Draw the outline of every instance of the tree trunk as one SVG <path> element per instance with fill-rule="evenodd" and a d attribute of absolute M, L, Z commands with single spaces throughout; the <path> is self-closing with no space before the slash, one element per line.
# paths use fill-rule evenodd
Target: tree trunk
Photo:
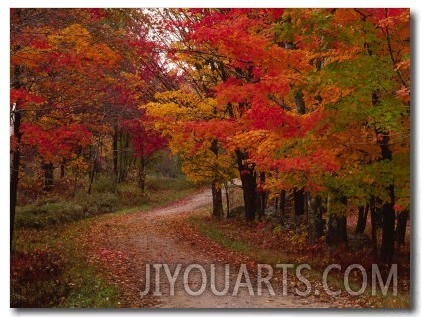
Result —
<path fill-rule="evenodd" d="M 381 256 L 381 260 L 387 264 L 391 264 L 392 262 L 395 249 L 395 209 L 394 211 L 395 200 L 394 185 L 390 184 L 387 189 L 389 194 L 389 201 L 383 203 L 382 208 L 382 235 Z M 382 160 L 392 160 L 392 153 L 389 148 L 389 135 L 383 134 L 381 138 L 377 139 L 381 148 L 382 156 Z"/>
<path fill-rule="evenodd" d="M 397 219 L 396 236 L 398 245 L 402 245 L 405 243 L 406 229 L 408 219 L 409 215 L 409 211 L 407 210 L 400 212 Z"/>
<path fill-rule="evenodd" d="M 125 182 L 127 178 L 128 174 L 128 171 L 131 164 L 131 161 L 132 155 L 130 155 L 129 146 L 129 134 L 127 133 L 125 133 L 124 137 L 124 141 L 123 156 L 123 164 L 121 167 L 122 171 L 122 175 L 121 182 Z"/>
<path fill-rule="evenodd" d="M 11 163 L 10 186 L 10 251 L 12 252 L 14 230 L 15 216 L 17 201 L 17 197 L 19 178 L 20 160 L 21 154 L 20 150 L 22 134 L 20 130 L 22 118 L 21 106 L 22 100 L 18 99 L 12 107 L 11 116 L 13 128 L 13 134 L 16 139 L 15 146 L 12 153 Z M 23 87 L 20 78 L 25 66 L 21 65 L 19 66 L 15 66 L 13 72 L 13 76 L 11 82 L 11 87 L 15 89 L 19 89 Z M 19 47 L 16 47 L 16 51 L 20 49 Z"/>
<path fill-rule="evenodd" d="M 89 184 L 87 193 L 90 195 L 92 190 L 92 186 L 94 181 L 95 173 L 95 166 L 98 154 L 98 149 L 96 149 L 94 155 L 92 164 L 89 177 Z"/>
<path fill-rule="evenodd" d="M 309 244 L 316 244 L 318 240 L 323 234 L 322 207 L 322 200 L 320 196 L 314 195 L 309 194 L 308 205 L 308 240 Z"/>
<path fill-rule="evenodd" d="M 387 191 L 389 195 L 389 201 L 385 201 L 382 206 L 382 235 L 381 256 L 381 260 L 390 265 L 392 262 L 395 249 L 395 209 L 394 211 L 395 199 L 394 184 L 392 179 L 392 183 L 387 186 Z M 389 133 L 380 128 L 374 128 L 377 136 L 377 142 L 381 150 L 381 160 L 390 161 L 392 160 L 392 153 L 389 146 L 390 138 Z M 375 107 L 379 106 L 379 95 L 377 91 L 374 91 L 372 95 L 372 103 Z"/>
<path fill-rule="evenodd" d="M 347 226 L 347 221 L 346 216 L 342 214 L 337 210 L 332 210 L 331 203 L 331 196 L 328 196 L 327 209 L 328 213 L 326 242 L 329 247 L 333 249 L 338 248 L 341 244 L 345 249 L 348 245 Z M 343 204 L 345 209 L 347 204 L 347 199 L 340 194 L 335 192 L 334 198 Z"/>
<path fill-rule="evenodd" d="M 243 189 L 243 195 L 245 207 L 245 218 L 247 222 L 251 222 L 255 220 L 256 210 L 257 209 L 256 202 L 256 195 L 257 197 L 256 188 L 256 177 L 255 173 L 251 171 L 241 177 Z"/>
<path fill-rule="evenodd" d="M 213 213 L 212 211 L 213 216 L 217 219 L 221 219 L 223 214 L 223 209 L 222 190 L 218 180 L 213 180 L 212 185 L 212 197 Z"/>
<path fill-rule="evenodd" d="M 296 106 L 296 110 L 298 114 L 302 114 L 301 115 L 306 113 L 306 109 L 304 99 L 304 95 L 301 90 L 297 90 L 294 94 Z"/>
<path fill-rule="evenodd" d="M 117 154 L 117 183 L 121 183 L 123 180 L 124 176 L 123 163 L 124 165 L 123 160 L 124 153 L 123 144 L 124 140 L 122 139 L 124 138 L 123 133 L 121 130 L 118 134 Z"/>
<path fill-rule="evenodd" d="M 119 183 L 123 182 L 124 176 L 124 167 L 123 169 L 124 161 L 124 147 L 123 149 L 124 135 L 122 131 L 121 131 L 119 135 L 118 154 L 118 176 L 117 183 Z"/>
<path fill-rule="evenodd" d="M 19 150 L 20 143 L 20 139 L 16 147 L 13 151 L 12 158 L 10 182 L 10 250 L 12 250 L 12 244 L 14 231 L 15 213 L 17 201 L 17 194 L 19 177 L 20 159 L 20 148 Z"/>
<path fill-rule="evenodd" d="M 143 196 L 145 192 L 146 171 L 146 168 L 145 159 L 143 155 L 140 158 L 140 163 L 138 173 L 138 186 L 141 190 Z"/>
<path fill-rule="evenodd" d="M 286 196 L 286 192 L 285 190 L 281 190 L 280 195 L 280 203 L 279 201 L 280 206 L 281 218 L 281 222 L 280 220 L 281 225 L 283 225 L 285 221 L 285 212 Z"/>
<path fill-rule="evenodd" d="M 256 211 L 257 207 L 256 202 L 257 202 L 256 183 L 256 176 L 255 165 L 251 163 L 250 164 L 246 163 L 248 156 L 246 153 L 238 149 L 236 152 L 237 160 L 238 167 L 242 184 L 243 196 L 245 208 L 245 217 L 247 222 L 251 222 L 255 220 Z"/>
<path fill-rule="evenodd" d="M 14 106 L 12 113 L 13 122 L 13 134 L 16 139 L 16 143 L 12 153 L 11 165 L 10 184 L 10 251 L 12 251 L 13 237 L 14 233 L 15 213 L 17 201 L 17 195 L 19 178 L 20 160 L 20 151 L 21 139 L 22 135 L 20 131 L 21 120 L 20 103 L 19 99 Z M 18 88 L 21 86 L 15 83 L 13 88 Z M 17 68 L 15 68 L 15 76 L 17 76 Z"/>
<path fill-rule="evenodd" d="M 303 215 L 305 211 L 305 205 L 304 188 L 299 189 L 295 188 L 294 189 L 294 205 L 295 215 L 298 216 Z M 296 106 L 296 110 L 299 115 L 304 115 L 306 112 L 306 108 L 304 100 L 304 95 L 301 90 L 296 90 L 294 93 L 295 102 Z"/>
<path fill-rule="evenodd" d="M 66 165 L 62 164 L 60 166 L 60 177 L 62 180 L 65 176 L 65 166 Z"/>
<path fill-rule="evenodd" d="M 118 179 L 118 128 L 116 124 L 114 127 L 113 139 L 112 143 L 113 159 L 113 171 L 116 178 L 116 182 Z"/>
<path fill-rule="evenodd" d="M 226 201 L 227 215 L 226 214 L 227 220 L 230 216 L 230 197 L 228 184 L 225 180 L 224 184 L 225 192 Z"/>
<path fill-rule="evenodd" d="M 267 204 L 267 199 L 268 193 L 262 188 L 260 188 L 260 190 L 257 194 L 258 217 L 258 218 L 261 222 L 262 221 L 265 215 L 265 211 Z M 264 184 L 265 182 L 265 174 L 266 173 L 262 172 L 260 174 L 260 180 L 261 184 Z"/>
<path fill-rule="evenodd" d="M 348 244 L 347 227 L 347 221 L 346 216 L 342 215 L 331 214 L 328 218 L 328 229 L 327 233 L 326 240 L 327 245 L 333 249 L 336 249 L 340 245 L 346 248 Z"/>
<path fill-rule="evenodd" d="M 275 214 L 280 216 L 279 220 L 280 224 L 280 225 L 284 225 L 285 217 L 285 208 L 286 192 L 285 190 L 281 190 L 279 195 L 275 200 Z"/>
<path fill-rule="evenodd" d="M 44 172 L 44 185 L 43 190 L 49 192 L 53 188 L 54 178 L 54 168 L 53 163 L 43 163 L 42 168 Z"/>
<path fill-rule="evenodd" d="M 394 197 L 394 190 L 393 185 L 389 185 L 389 190 L 391 198 L 391 202 L 385 202 L 382 207 L 382 235 L 381 256 L 381 260 L 388 264 L 392 263 L 395 247 L 395 222 Z"/>
<path fill-rule="evenodd" d="M 293 192 L 294 198 L 294 205 L 295 215 L 298 216 L 303 215 L 305 210 L 304 205 L 304 200 L 305 202 L 304 195 L 304 188 L 299 189 L 295 188 L 294 189 L 294 194 Z"/>
<path fill-rule="evenodd" d="M 369 205 L 370 212 L 371 218 L 372 232 L 371 230 L 372 244 L 372 252 L 374 259 L 377 259 L 378 255 L 378 231 L 381 225 L 381 214 L 379 209 L 377 205 L 379 203 L 376 197 L 371 197 Z"/>
<path fill-rule="evenodd" d="M 219 175 L 216 171 L 215 173 L 212 182 L 212 202 L 213 208 L 212 206 L 213 211 L 212 213 L 214 218 L 221 219 L 223 215 L 223 204 L 222 195 L 221 182 L 220 180 Z M 214 138 L 211 142 L 210 147 L 209 149 L 213 152 L 217 159 L 219 156 L 219 151 L 218 140 Z"/>
<path fill-rule="evenodd" d="M 357 224 L 356 226 L 355 233 L 359 234 L 363 234 L 365 230 L 366 226 L 369 208 L 369 204 L 364 205 L 366 206 L 360 206 L 358 209 L 359 213 L 358 214 Z"/>

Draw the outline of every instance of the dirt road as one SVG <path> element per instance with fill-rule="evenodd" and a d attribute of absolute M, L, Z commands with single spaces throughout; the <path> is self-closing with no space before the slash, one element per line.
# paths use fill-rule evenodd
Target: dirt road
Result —
<path fill-rule="evenodd" d="M 100 220 L 86 233 L 90 248 L 88 256 L 89 261 L 94 261 L 103 268 L 104 275 L 110 280 L 119 285 L 123 292 L 125 305 L 132 307 L 189 308 L 311 308 L 337 307 L 340 303 L 332 299 L 328 300 L 318 294 L 312 294 L 306 297 L 296 296 L 290 291 L 284 295 L 280 275 L 275 274 L 270 279 L 268 267 L 262 269 L 262 281 L 258 284 L 257 265 L 252 259 L 223 248 L 207 238 L 193 231 L 186 223 L 186 215 L 211 206 L 211 194 L 209 190 L 203 190 L 170 205 L 147 212 L 138 212 L 125 215 L 116 215 Z M 263 294 L 258 295 L 260 286 Z M 271 287 L 276 294 L 272 296 Z M 269 282 L 263 281 L 267 276 Z"/>

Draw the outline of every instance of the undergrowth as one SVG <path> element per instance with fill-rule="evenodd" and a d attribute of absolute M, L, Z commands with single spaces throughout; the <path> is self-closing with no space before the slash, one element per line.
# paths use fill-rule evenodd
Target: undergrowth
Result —
<path fill-rule="evenodd" d="M 170 178 L 156 177 L 148 179 L 146 192 L 143 196 L 139 188 L 126 184 L 119 184 L 114 192 L 108 192 L 105 188 L 110 188 L 106 183 L 94 189 L 91 195 L 81 192 L 77 193 L 73 199 L 67 199 L 52 195 L 18 208 L 16 216 L 16 226 L 10 263 L 10 284 L 11 288 L 10 301 L 10 306 L 20 308 L 45 308 L 49 307 L 64 308 L 112 308 L 125 307 L 126 303 L 118 287 L 102 278 L 98 268 L 86 262 L 83 249 L 79 242 L 81 240 L 79 228 L 88 225 L 92 221 L 96 221 L 96 217 L 114 212 L 125 213 L 151 209 L 181 198 L 194 191 L 195 187 L 184 178 Z"/>
<path fill-rule="evenodd" d="M 154 205 L 158 205 L 166 201 L 170 201 L 178 198 L 178 195 L 183 195 L 194 187 L 182 176 L 175 178 L 170 178 L 156 177 L 147 179 L 145 192 L 142 192 L 136 185 L 123 183 L 115 185 L 111 179 L 107 178 L 102 178 L 94 184 L 92 193 L 89 194 L 85 191 L 76 192 L 75 196 L 71 198 L 55 195 L 48 195 L 24 206 L 18 206 L 16 211 L 15 224 L 15 228 L 32 228 L 41 229 L 53 225 L 58 225 L 107 213 L 112 213 L 125 208 L 137 208 L 142 209 Z"/>
<path fill-rule="evenodd" d="M 289 230 L 282 229 L 277 226 L 273 228 L 270 223 L 260 222 L 249 224 L 239 219 L 218 220 L 209 216 L 210 210 L 205 213 L 197 213 L 188 218 L 189 223 L 195 230 L 228 249 L 242 254 L 252 259 L 256 262 L 269 264 L 275 267 L 276 264 L 293 264 L 294 268 L 301 263 L 309 264 L 311 268 L 306 277 L 321 284 L 322 280 L 322 273 L 329 264 L 335 263 L 340 265 L 342 269 L 338 271 L 337 269 L 331 270 L 328 279 L 329 287 L 345 292 L 345 270 L 349 265 L 358 263 L 368 271 L 367 275 L 369 286 L 372 282 L 372 275 L 370 271 L 372 267 L 373 259 L 368 256 L 368 250 L 357 251 L 343 250 L 328 251 L 323 242 L 318 245 L 308 245 L 306 227 L 297 226 Z M 410 308 L 410 290 L 409 269 L 405 264 L 398 263 L 398 295 L 393 295 L 391 290 L 386 294 L 382 294 L 379 288 L 377 294 L 372 294 L 370 287 L 360 296 L 353 299 L 362 307 L 399 308 Z M 349 286 L 354 290 L 360 290 L 362 283 L 360 272 L 353 272 L 349 277 Z M 380 266 L 382 276 L 385 272 L 382 265 Z M 386 281 L 386 276 L 382 279 Z"/>

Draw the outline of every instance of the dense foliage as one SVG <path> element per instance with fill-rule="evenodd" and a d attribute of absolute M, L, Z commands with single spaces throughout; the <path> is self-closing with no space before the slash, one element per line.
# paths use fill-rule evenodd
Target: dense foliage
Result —
<path fill-rule="evenodd" d="M 231 179 L 239 178 L 242 183 L 246 221 L 262 220 L 269 203 L 274 201 L 283 222 L 286 196 L 291 192 L 296 215 L 306 214 L 310 243 L 317 243 L 323 234 L 323 213 L 327 213 L 325 230 L 329 246 L 347 242 L 345 220 L 351 216 L 358 217 L 357 232 L 362 233 L 370 210 L 374 254 L 378 255 L 377 228 L 382 227 L 380 255 L 383 261 L 392 262 L 396 242 L 403 243 L 410 202 L 410 12 L 406 9 L 67 9 L 11 9 L 11 109 L 13 134 L 11 138 L 12 165 L 11 178 L 11 231 L 12 235 L 17 194 L 53 190 L 59 168 L 62 183 L 74 191 L 84 185 L 90 193 L 96 174 L 108 171 L 114 175 L 116 182 L 125 182 L 132 167 L 136 166 L 138 185 L 144 190 L 147 158 L 166 145 L 182 161 L 182 169 L 192 181 L 210 182 L 213 193 L 213 216 L 223 218 L 222 190 Z"/>

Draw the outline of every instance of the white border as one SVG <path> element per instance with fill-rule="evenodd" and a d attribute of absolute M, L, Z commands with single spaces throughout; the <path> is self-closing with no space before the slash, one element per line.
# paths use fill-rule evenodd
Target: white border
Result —
<path fill-rule="evenodd" d="M 423 138 L 422 130 L 419 126 L 423 120 L 420 108 L 420 93 L 422 89 L 419 76 L 423 71 L 419 59 L 421 55 L 421 43 L 422 19 L 422 11 L 418 1 L 394 1 L 390 0 L 376 1 L 351 0 L 347 1 L 309 1 L 299 0 L 291 2 L 262 0 L 258 1 L 224 1 L 220 0 L 208 1 L 166 1 L 162 0 L 146 1 L 126 0 L 122 1 L 96 0 L 83 1 L 79 0 L 42 1 L 26 0 L 1 0 L 0 5 L 0 34 L 1 44 L 0 57 L 2 74 L 0 76 L 0 144 L 4 151 L 0 158 L 0 187 L 6 207 L 1 210 L 2 215 L 0 232 L 4 233 L 0 243 L 0 249 L 3 257 L 1 262 L 0 279 L 2 283 L 0 295 L 0 316 L 41 316 L 50 315 L 55 316 L 64 315 L 93 316 L 97 310 L 87 311 L 53 311 L 49 313 L 45 310 L 39 311 L 13 310 L 9 309 L 9 207 L 9 156 L 8 152 L 9 142 L 9 49 L 9 7 L 57 7 L 61 8 L 80 7 L 407 7 L 411 8 L 414 25 L 413 31 L 416 33 L 412 38 L 415 42 L 413 55 L 414 77 L 415 83 L 413 87 L 416 91 L 413 102 L 415 119 L 415 150 L 414 165 L 416 169 L 413 176 L 416 180 L 416 188 L 412 191 L 416 197 L 413 211 L 417 223 L 413 224 L 415 252 L 414 266 L 417 270 L 414 275 L 416 280 L 412 281 L 414 294 L 413 302 L 417 307 L 411 312 L 418 317 L 422 311 L 422 285 L 421 276 L 422 252 L 420 244 L 421 238 L 420 228 L 422 216 L 418 216 L 421 211 L 420 198 L 423 194 L 420 184 L 422 177 L 422 172 L 418 165 L 422 158 L 420 143 Z M 195 311 L 191 314 L 201 314 L 225 316 L 246 313 L 252 315 L 259 315 L 268 313 L 249 311 L 220 311 L 216 312 Z M 133 315 L 161 315 L 167 313 L 163 311 L 142 311 L 106 312 L 102 310 L 99 314 L 114 315 L 128 314 Z M 360 310 L 348 311 L 340 310 L 339 312 L 329 311 L 315 312 L 309 313 L 318 315 L 323 314 L 339 315 L 360 313 Z M 380 311 L 370 312 L 377 315 L 392 314 L 396 316 L 410 315 L 408 311 Z M 295 309 L 281 312 L 269 311 L 270 315 L 279 314 L 288 315 L 304 315 L 304 311 L 296 312 Z M 184 311 L 182 312 L 172 312 L 172 314 L 183 316 L 192 313 Z"/>

